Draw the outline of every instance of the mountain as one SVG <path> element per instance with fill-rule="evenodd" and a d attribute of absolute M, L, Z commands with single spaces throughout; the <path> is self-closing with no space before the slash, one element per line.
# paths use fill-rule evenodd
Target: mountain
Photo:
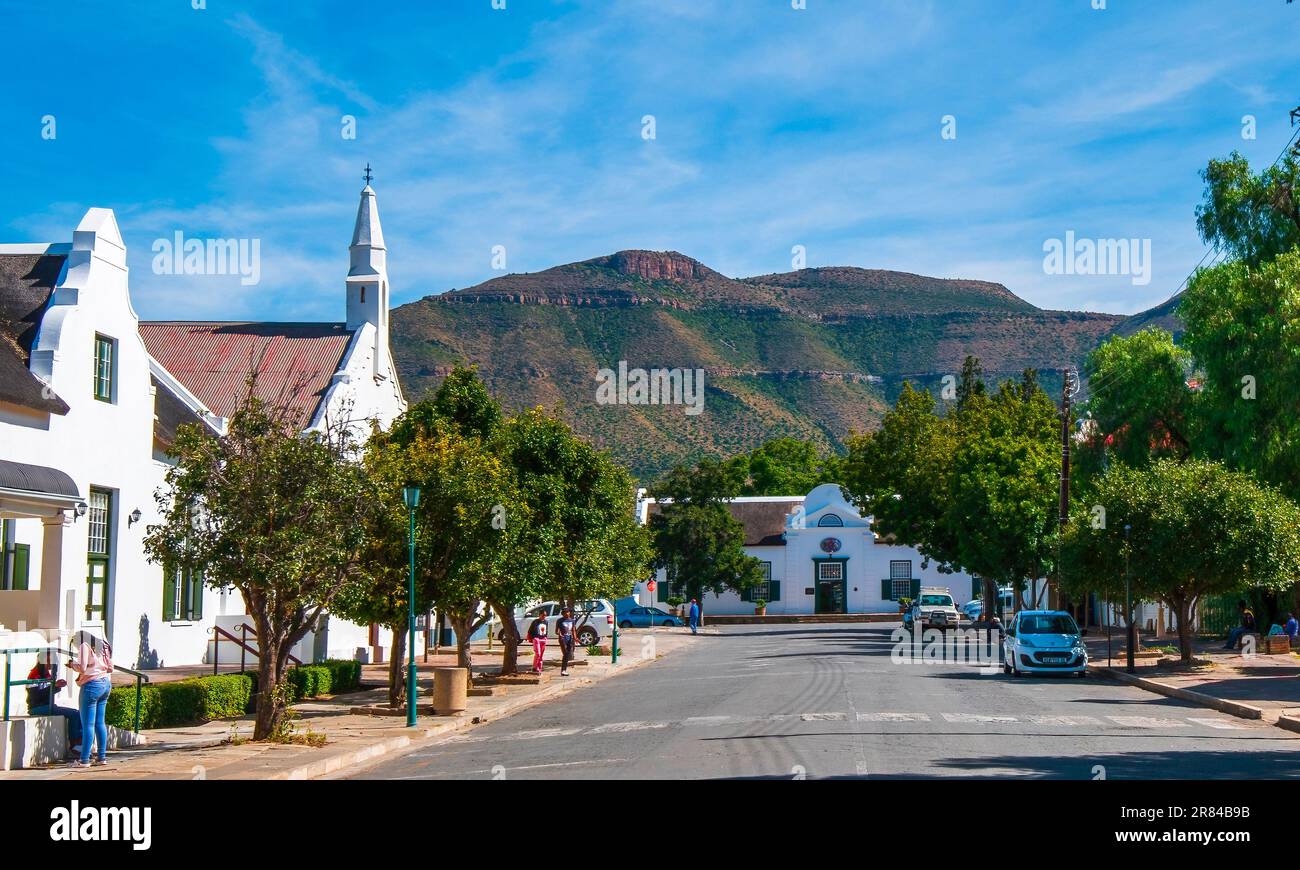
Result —
<path fill-rule="evenodd" d="M 730 455 L 782 434 L 812 440 L 823 447 L 840 446 L 851 431 L 873 429 L 906 380 L 936 386 L 959 371 L 966 354 L 978 355 L 990 380 L 1019 376 L 1027 366 L 1044 370 L 1041 380 L 1050 391 L 1061 388 L 1055 369 L 1073 364 L 1126 320 L 1122 316 L 1038 309 L 999 284 L 848 267 L 814 268 L 742 279 L 730 278 L 681 253 L 631 250 L 533 273 L 504 275 L 470 288 L 429 296 L 392 311 L 392 346 L 408 395 L 415 398 L 434 388 L 456 363 L 473 363 L 506 409 L 556 405 L 581 434 L 607 448 L 646 481 L 680 461 L 706 455 Z M 597 372 L 617 368 L 621 360 L 631 368 L 705 369 L 704 412 L 693 416 L 681 405 L 607 405 L 596 402 Z"/>

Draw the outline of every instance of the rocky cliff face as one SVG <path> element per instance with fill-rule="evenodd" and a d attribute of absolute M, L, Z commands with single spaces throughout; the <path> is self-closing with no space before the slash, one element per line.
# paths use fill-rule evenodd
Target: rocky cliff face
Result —
<path fill-rule="evenodd" d="M 637 276 L 648 281 L 689 281 L 702 280 L 712 272 L 696 260 L 676 252 L 659 252 L 640 250 L 629 250 L 619 252 L 605 259 L 609 267 L 623 274 Z"/>

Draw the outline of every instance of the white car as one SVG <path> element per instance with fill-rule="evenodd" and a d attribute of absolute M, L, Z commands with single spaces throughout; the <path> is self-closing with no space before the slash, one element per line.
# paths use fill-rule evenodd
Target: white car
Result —
<path fill-rule="evenodd" d="M 945 587 L 921 587 L 919 596 L 905 616 L 904 623 L 905 627 L 909 627 L 919 618 L 922 630 L 932 628 L 944 630 L 960 628 L 960 616 L 949 589 Z"/>
<path fill-rule="evenodd" d="M 1018 613 L 1007 628 L 1003 638 L 1004 672 L 1017 675 L 1032 673 L 1075 673 L 1081 676 L 1086 675 L 1088 656 L 1079 628 L 1068 611 L 1026 610 Z"/>
<path fill-rule="evenodd" d="M 609 601 L 603 598 L 577 602 L 574 617 L 577 626 L 576 633 L 578 643 L 584 646 L 601 641 L 612 633 L 615 623 L 615 609 Z M 539 614 L 547 617 L 548 637 L 553 640 L 556 636 L 555 625 L 560 616 L 562 606 L 559 602 L 548 601 L 525 610 L 523 616 L 516 619 L 516 624 L 521 640 L 526 641 L 528 629 Z M 504 628 L 497 633 L 497 639 L 504 641 Z"/>

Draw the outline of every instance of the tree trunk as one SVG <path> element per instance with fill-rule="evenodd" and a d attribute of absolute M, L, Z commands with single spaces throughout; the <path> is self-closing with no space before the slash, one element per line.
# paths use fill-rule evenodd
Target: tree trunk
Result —
<path fill-rule="evenodd" d="M 261 618 L 254 618 L 257 624 L 259 661 L 258 699 L 253 740 L 266 740 L 277 732 L 285 714 L 287 700 L 281 687 L 284 679 L 285 664 L 289 651 L 284 636 L 274 636 L 267 621 Z"/>
<path fill-rule="evenodd" d="M 514 619 L 514 609 L 493 602 L 492 607 L 502 623 L 503 640 L 502 675 L 518 673 L 518 651 L 520 643 L 518 628 Z"/>
<path fill-rule="evenodd" d="M 465 614 L 457 612 L 449 615 L 450 621 L 456 636 L 458 666 L 468 669 L 471 667 L 470 648 L 470 639 L 473 629 L 473 613 Z"/>
<path fill-rule="evenodd" d="M 1179 596 L 1166 601 L 1176 613 L 1178 623 L 1177 627 L 1180 651 L 1180 659 L 1183 664 L 1192 664 L 1192 645 L 1190 612 L 1191 608 L 1191 598 L 1187 596 Z"/>
<path fill-rule="evenodd" d="M 391 627 L 393 637 L 389 667 L 389 705 L 395 707 L 401 706 L 405 702 L 406 690 L 404 662 L 406 655 L 405 649 L 407 637 L 406 633 L 402 628 Z"/>

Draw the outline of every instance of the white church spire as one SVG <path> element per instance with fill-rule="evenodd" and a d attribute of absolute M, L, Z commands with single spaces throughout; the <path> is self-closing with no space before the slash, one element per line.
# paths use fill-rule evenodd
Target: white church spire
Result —
<path fill-rule="evenodd" d="M 392 377 L 389 347 L 389 281 L 386 266 L 386 250 L 378 210 L 376 193 L 369 183 L 373 177 L 368 163 L 364 176 L 366 183 L 361 193 L 350 250 L 350 269 L 346 280 L 347 316 L 347 329 L 354 331 L 364 330 L 367 325 L 373 326 L 373 355 L 375 376 L 381 378 Z"/>

